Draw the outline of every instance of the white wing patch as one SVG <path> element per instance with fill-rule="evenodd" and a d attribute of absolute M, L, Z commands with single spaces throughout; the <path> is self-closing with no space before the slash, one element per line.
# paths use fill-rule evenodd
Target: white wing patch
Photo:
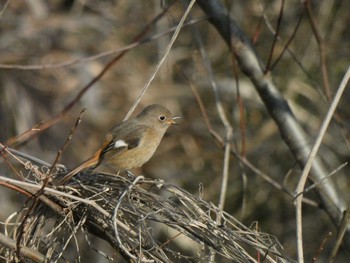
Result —
<path fill-rule="evenodd" d="M 115 148 L 117 148 L 128 147 L 128 144 L 126 142 L 122 140 L 119 140 L 115 142 L 114 147 Z"/>

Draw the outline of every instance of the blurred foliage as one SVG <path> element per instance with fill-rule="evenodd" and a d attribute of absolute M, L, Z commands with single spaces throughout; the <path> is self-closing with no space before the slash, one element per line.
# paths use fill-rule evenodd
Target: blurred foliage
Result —
<path fill-rule="evenodd" d="M 162 103 L 171 109 L 174 114 L 182 116 L 181 125 L 171 128 L 153 158 L 138 172 L 148 177 L 160 178 L 196 193 L 201 183 L 204 188 L 204 199 L 217 203 L 219 198 L 223 163 L 223 151 L 209 133 L 190 87 L 189 78 L 197 88 L 204 103 L 213 128 L 224 137 L 225 131 L 217 112 L 215 97 L 198 48 L 204 48 L 212 64 L 223 105 L 234 128 L 234 144 L 238 153 L 244 152 L 251 163 L 293 192 L 300 172 L 294 158 L 281 139 L 277 128 L 269 116 L 250 82 L 239 72 L 237 88 L 235 74 L 237 69 L 225 44 L 208 22 L 204 20 L 182 29 L 169 56 L 144 96 L 138 109 L 152 103 Z M 9 1 L 7 7 L 2 1 L 0 57 L 0 141 L 3 142 L 58 114 L 90 80 L 97 75 L 114 55 L 90 60 L 86 59 L 106 51 L 116 50 L 130 44 L 133 38 L 162 10 L 161 1 Z M 159 33 L 169 32 L 163 36 L 133 48 L 98 81 L 60 122 L 21 145 L 20 150 L 53 163 L 58 150 L 62 147 L 82 108 L 87 108 L 83 120 L 64 153 L 60 162 L 71 168 L 90 156 L 99 145 L 106 131 L 125 116 L 160 59 L 172 33 L 169 29 L 177 25 L 184 10 L 184 2 L 178 1 L 147 34 L 148 38 Z M 271 72 L 278 87 L 288 101 L 295 114 L 311 137 L 315 138 L 328 108 L 324 95 L 319 50 L 301 1 L 285 1 L 278 41 L 273 52 L 273 60 L 282 52 L 301 16 L 301 23 L 289 47 L 293 56 L 286 52 Z M 232 156 L 230 168 L 230 177 L 225 209 L 248 225 L 256 220 L 263 231 L 276 236 L 282 243 L 287 254 L 295 258 L 296 252 L 294 207 L 290 196 L 278 190 L 247 169 Z M 349 1 L 324 0 L 311 2 L 319 31 L 325 43 L 331 92 L 334 94 L 349 63 L 350 54 Z M 250 1 L 223 1 L 249 37 L 254 37 L 257 51 L 266 63 L 270 53 L 274 36 L 267 24 L 267 20 L 275 29 L 282 1 Z M 320 153 L 330 172 L 349 159 L 349 90 L 346 90 L 337 112 L 337 119 L 328 130 Z M 337 231 L 322 210 L 305 205 L 304 222 L 306 259 L 316 255 L 320 261 L 328 257 Z M 5 201 L 0 204 L 0 220 L 4 221 L 14 209 L 16 198 L 2 188 L 1 194 Z M 347 167 L 333 178 L 339 184 L 339 190 L 348 193 L 350 182 L 345 174 L 350 171 Z M 244 120 L 246 132 L 242 133 L 237 89 L 244 103 Z M 7 68 L 3 65 L 43 65 L 37 69 Z M 191 12 L 192 19 L 205 17 L 197 5 Z M 322 241 L 330 231 L 333 235 L 317 256 Z M 337 262 L 345 262 L 348 252 L 342 251 Z M 0 171 L 3 175 L 9 168 L 1 162 Z M 55 66 L 69 61 L 78 61 L 72 65 Z M 307 197 L 318 200 L 311 192 Z M 247 148 L 242 149 L 243 139 Z M 199 47 L 198 38 L 203 45 Z"/>

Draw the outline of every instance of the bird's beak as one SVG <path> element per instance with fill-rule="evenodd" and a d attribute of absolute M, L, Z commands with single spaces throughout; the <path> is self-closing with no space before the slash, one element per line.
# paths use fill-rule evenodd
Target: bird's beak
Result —
<path fill-rule="evenodd" d="M 178 125 L 178 122 L 177 124 L 175 120 L 181 118 L 180 116 L 175 116 L 171 119 L 169 119 L 167 123 L 170 125 Z"/>

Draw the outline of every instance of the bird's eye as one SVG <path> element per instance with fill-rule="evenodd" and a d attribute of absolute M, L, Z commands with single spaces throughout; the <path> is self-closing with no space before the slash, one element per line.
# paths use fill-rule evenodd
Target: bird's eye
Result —
<path fill-rule="evenodd" d="M 163 115 L 161 115 L 160 117 L 159 115 L 159 120 L 162 121 L 163 121 L 167 118 Z"/>

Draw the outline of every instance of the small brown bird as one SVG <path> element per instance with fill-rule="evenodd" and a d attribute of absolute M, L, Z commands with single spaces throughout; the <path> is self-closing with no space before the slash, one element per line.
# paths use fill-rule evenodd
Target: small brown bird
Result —
<path fill-rule="evenodd" d="M 154 104 L 143 109 L 136 117 L 123 122 L 113 127 L 106 135 L 102 146 L 93 156 L 71 171 L 61 179 L 59 180 L 58 184 L 63 184 L 66 182 L 79 172 L 86 169 L 96 169 L 98 166 L 107 165 L 118 171 L 130 170 L 134 168 L 140 167 L 152 157 L 163 137 L 167 129 L 172 125 L 176 124 L 175 119 L 180 117 L 173 117 L 170 111 L 162 105 Z"/>

